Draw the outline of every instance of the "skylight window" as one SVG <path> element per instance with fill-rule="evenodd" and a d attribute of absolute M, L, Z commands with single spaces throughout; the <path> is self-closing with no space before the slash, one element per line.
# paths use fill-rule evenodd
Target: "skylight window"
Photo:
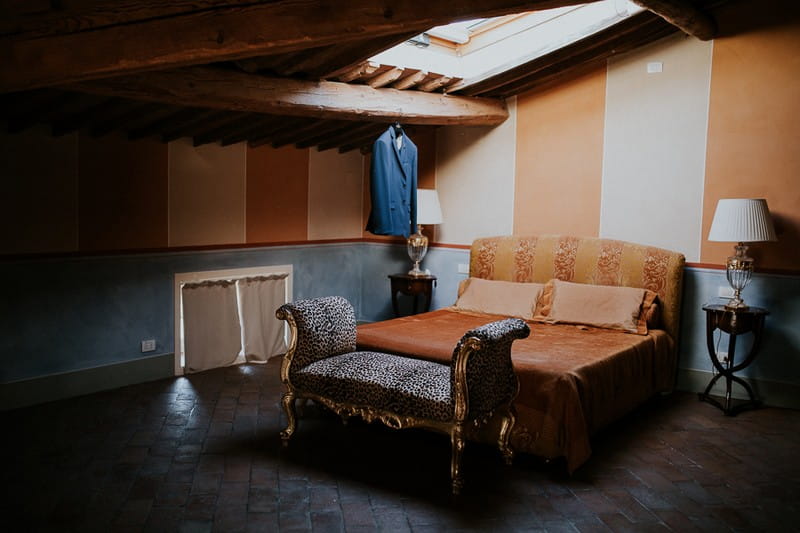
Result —
<path fill-rule="evenodd" d="M 607 28 L 639 12 L 643 9 L 627 0 L 605 0 L 587 4 L 526 13 L 502 17 L 464 21 L 431 29 L 413 44 L 405 43 L 385 51 L 371 58 L 374 62 L 406 68 L 412 68 L 464 79 L 456 88 L 462 88 L 546 54 Z"/>

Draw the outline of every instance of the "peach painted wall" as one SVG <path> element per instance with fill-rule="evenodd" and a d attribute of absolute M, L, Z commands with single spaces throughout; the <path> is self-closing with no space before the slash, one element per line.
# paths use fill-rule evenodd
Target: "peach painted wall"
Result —
<path fill-rule="evenodd" d="M 246 218 L 247 243 L 294 241 L 301 241 L 307 239 L 308 227 L 309 151 L 287 147 L 276 149 L 266 146 L 247 149 Z"/>
<path fill-rule="evenodd" d="M 722 27 L 735 27 L 741 24 L 757 28 L 732 37 L 717 39 L 714 43 L 708 137 L 708 146 L 703 213 L 701 261 L 720 265 L 732 251 L 732 244 L 707 242 L 707 237 L 718 199 L 743 197 L 766 198 L 775 221 L 779 242 L 754 244 L 750 250 L 757 267 L 800 271 L 800 5 L 794 0 L 771 1 L 729 6 L 719 12 Z"/>
<path fill-rule="evenodd" d="M 77 157 L 78 134 L 74 134 L 56 138 L 49 135 L 45 128 L 37 128 L 16 134 L 7 134 L 4 128 L 0 128 L 0 179 L 4 185 L 0 213 L 0 254 L 9 254 L 76 251 L 78 245 L 77 212 L 78 176 Z"/>
<path fill-rule="evenodd" d="M 318 151 L 309 151 L 308 238 L 312 240 L 361 238 L 363 230 L 362 219 L 363 155 L 358 151 L 351 151 L 340 155 L 336 150 Z"/>
<path fill-rule="evenodd" d="M 224 147 L 211 144 L 193 148 L 191 139 L 180 139 L 169 144 L 169 246 L 184 246 L 243 243 L 245 239 L 245 192 L 246 170 L 246 143 Z"/>
<path fill-rule="evenodd" d="M 86 251 L 167 247 L 167 145 L 154 140 L 129 141 L 123 137 L 111 135 L 96 139 L 84 134 L 79 138 L 79 250 Z"/>
<path fill-rule="evenodd" d="M 517 139 L 514 214 L 514 234 L 564 233 L 588 236 L 598 236 L 600 217 L 600 194 L 603 156 L 603 134 L 606 80 L 605 69 L 543 92 L 529 93 L 518 97 L 517 112 Z"/>

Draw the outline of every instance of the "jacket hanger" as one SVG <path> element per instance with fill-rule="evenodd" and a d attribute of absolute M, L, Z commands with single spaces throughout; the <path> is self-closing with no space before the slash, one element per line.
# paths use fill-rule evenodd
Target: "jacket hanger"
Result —
<path fill-rule="evenodd" d="M 394 130 L 396 136 L 401 136 L 404 134 L 403 129 L 400 123 L 399 122 L 395 122 L 392 126 Z"/>

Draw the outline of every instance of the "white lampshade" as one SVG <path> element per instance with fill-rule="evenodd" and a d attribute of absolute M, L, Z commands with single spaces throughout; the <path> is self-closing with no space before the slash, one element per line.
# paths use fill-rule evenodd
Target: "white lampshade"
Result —
<path fill-rule="evenodd" d="M 417 189 L 417 224 L 424 225 L 438 224 L 442 223 L 442 214 L 436 189 Z"/>
<path fill-rule="evenodd" d="M 729 242 L 751 242 L 776 241 L 777 239 L 770 215 L 766 199 L 719 199 L 708 237 L 708 241 Z"/>

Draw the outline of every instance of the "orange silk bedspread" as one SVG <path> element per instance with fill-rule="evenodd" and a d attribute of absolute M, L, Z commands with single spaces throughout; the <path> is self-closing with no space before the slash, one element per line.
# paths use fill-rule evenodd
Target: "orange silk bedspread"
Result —
<path fill-rule="evenodd" d="M 676 365 L 673 341 L 664 331 L 654 330 L 645 336 L 573 325 L 553 325 L 530 322 L 531 337 L 514 341 L 511 356 L 520 382 L 520 391 L 515 403 L 517 418 L 511 440 L 514 450 L 549 458 L 565 457 L 570 474 L 591 455 L 590 436 L 597 430 L 619 418 L 656 393 L 673 389 Z M 505 317 L 442 309 L 437 311 L 358 326 L 358 344 L 360 350 L 382 351 L 449 363 L 458 340 L 470 329 Z"/>

